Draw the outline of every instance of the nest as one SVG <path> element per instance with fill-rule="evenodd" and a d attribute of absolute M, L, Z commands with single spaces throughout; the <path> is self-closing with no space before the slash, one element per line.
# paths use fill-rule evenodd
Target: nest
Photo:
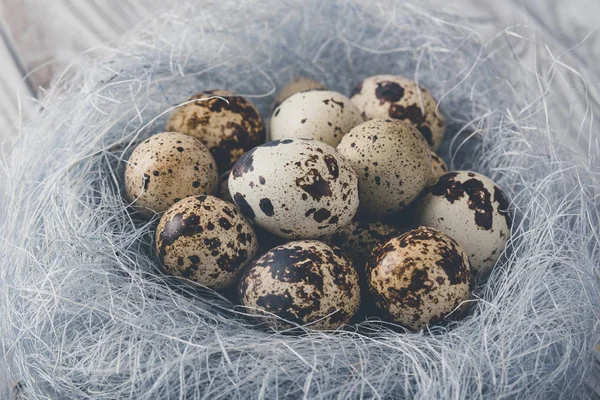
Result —
<path fill-rule="evenodd" d="M 43 113 L 23 129 L 4 166 L 6 185 L 0 204 L 1 228 L 0 332 L 10 377 L 30 399 L 285 398 L 571 398 L 579 395 L 592 365 L 592 352 L 600 302 L 598 174 L 589 161 L 594 154 L 575 153 L 561 146 L 549 120 L 560 105 L 550 96 L 551 75 L 529 74 L 512 51 L 516 37 L 506 35 L 486 44 L 457 16 L 426 10 L 411 2 L 309 1 L 254 0 L 250 1 L 180 2 L 169 12 L 139 27 L 113 47 L 100 50 L 69 68 L 42 100 Z M 472 169 L 493 178 L 507 193 L 515 219 L 509 247 L 487 281 L 477 286 L 469 315 L 463 321 L 417 333 L 406 333 L 376 321 L 367 321 L 337 332 L 308 331 L 293 335 L 260 331 L 224 298 L 210 292 L 173 281 L 160 273 L 152 242 L 156 218 L 148 222 L 133 218 L 122 194 L 122 171 L 127 155 L 139 140 L 161 131 L 172 108 L 197 91 L 213 88 L 230 89 L 252 100 L 267 118 L 274 94 L 289 80 L 301 74 L 321 80 L 332 89 L 347 94 L 364 77 L 382 73 L 403 75 L 420 82 L 438 98 L 447 122 L 446 140 L 441 153 L 454 169 Z"/>

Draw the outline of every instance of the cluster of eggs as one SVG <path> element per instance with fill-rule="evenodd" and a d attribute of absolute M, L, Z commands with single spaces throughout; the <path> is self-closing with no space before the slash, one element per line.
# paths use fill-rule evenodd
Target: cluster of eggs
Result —
<path fill-rule="evenodd" d="M 156 229 L 156 251 L 167 273 L 220 291 L 236 284 L 240 302 L 251 314 L 260 315 L 271 325 L 288 327 L 286 321 L 310 326 L 315 329 L 334 329 L 350 322 L 359 309 L 372 309 L 382 318 L 415 330 L 462 314 L 471 295 L 472 274 L 487 274 L 502 253 L 510 232 L 508 204 L 500 188 L 488 178 L 471 171 L 450 171 L 435 152 L 444 137 L 444 120 L 431 93 L 413 81 L 393 75 L 379 75 L 364 79 L 350 97 L 326 89 L 320 82 L 300 77 L 282 89 L 273 106 L 268 141 L 260 113 L 249 100 L 223 89 L 199 93 L 172 112 L 164 132 L 148 138 L 134 149 L 125 168 L 125 195 L 143 215 L 163 214 Z"/>

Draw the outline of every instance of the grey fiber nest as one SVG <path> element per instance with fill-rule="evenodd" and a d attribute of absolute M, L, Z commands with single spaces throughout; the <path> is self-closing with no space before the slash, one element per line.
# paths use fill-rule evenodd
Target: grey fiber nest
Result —
<path fill-rule="evenodd" d="M 19 381 L 24 396 L 33 399 L 186 399 L 362 398 L 423 399 L 494 398 L 550 399 L 579 397 L 591 368 L 600 300 L 598 174 L 591 161 L 596 151 L 577 152 L 562 146 L 550 119 L 562 105 L 549 91 L 551 76 L 524 69 L 512 46 L 520 38 L 505 34 L 486 44 L 457 16 L 425 9 L 413 2 L 251 0 L 177 3 L 171 11 L 141 25 L 111 47 L 98 49 L 70 67 L 41 100 L 41 115 L 20 130 L 18 142 L 2 166 L 6 182 L 1 203 L 0 334 L 12 381 Z M 275 92 L 290 79 L 302 74 L 324 81 L 329 88 L 348 94 L 363 77 L 383 73 L 400 74 L 418 81 L 436 95 L 447 122 L 446 138 L 441 153 L 454 169 L 472 169 L 493 178 L 506 192 L 515 221 L 509 246 L 488 280 L 477 285 L 466 320 L 412 334 L 373 320 L 332 332 L 276 333 L 258 329 L 225 299 L 209 291 L 177 282 L 161 274 L 152 246 L 156 217 L 149 222 L 135 217 L 122 196 L 122 173 L 127 155 L 139 140 L 161 131 L 172 108 L 200 89 L 224 88 L 246 96 L 257 105 L 267 120 Z M 593 139 L 592 130 L 582 129 L 581 135 Z"/>

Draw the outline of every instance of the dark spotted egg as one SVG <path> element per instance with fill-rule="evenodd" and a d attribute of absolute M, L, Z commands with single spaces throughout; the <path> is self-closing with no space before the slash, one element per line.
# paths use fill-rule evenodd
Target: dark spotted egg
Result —
<path fill-rule="evenodd" d="M 441 322 L 451 314 L 458 316 L 464 311 L 466 302 L 470 296 L 471 271 L 467 254 L 457 242 L 439 230 L 427 227 L 421 227 L 402 234 L 375 248 L 370 256 L 367 267 L 370 294 L 377 308 L 384 318 L 414 330 L 418 330 L 432 323 Z"/>
<path fill-rule="evenodd" d="M 375 119 L 363 123 L 354 128 L 344 136 L 337 149 L 352 165 L 359 179 L 359 188 L 361 207 L 360 212 L 378 218 L 395 213 L 406 207 L 417 197 L 430 181 L 431 167 L 430 151 L 423 137 L 411 126 L 401 121 L 390 119 Z"/>
<path fill-rule="evenodd" d="M 141 143 L 135 148 L 128 160 L 125 171 L 125 186 L 127 198 L 134 203 L 135 207 L 147 214 L 164 212 L 172 205 L 181 199 L 189 196 L 214 193 L 217 187 L 218 176 L 215 161 L 206 147 L 196 139 L 180 133 L 172 132 L 167 132 L 154 135 Z"/>
<path fill-rule="evenodd" d="M 271 109 L 276 109 L 282 102 L 292 95 L 298 92 L 304 91 L 315 90 L 326 90 L 324 84 L 311 78 L 305 77 L 298 77 L 287 84 L 282 88 L 276 97 L 273 105 Z"/>
<path fill-rule="evenodd" d="M 332 147 L 319 141 L 299 139 L 287 139 L 270 142 L 255 148 L 238 160 L 232 169 L 229 180 L 229 190 L 239 209 L 259 226 L 276 235 L 292 239 L 316 238 L 332 234 L 340 227 L 350 222 L 355 214 L 359 204 L 358 191 L 358 179 L 350 164 Z"/>
<path fill-rule="evenodd" d="M 220 172 L 228 171 L 234 163 L 243 153 L 265 141 L 265 132 L 263 120 L 257 108 L 249 101 L 243 97 L 231 92 L 223 90 L 212 90 L 197 94 L 190 98 L 192 101 L 179 107 L 172 113 L 167 122 L 167 130 L 176 131 L 190 135 L 200 140 L 210 151 L 215 159 Z"/>
<path fill-rule="evenodd" d="M 361 112 L 366 120 L 378 118 L 392 118 L 402 120 L 411 124 L 420 131 L 427 141 L 430 147 L 435 150 L 439 147 L 442 141 L 444 132 L 444 119 L 437 106 L 437 102 L 427 90 L 413 81 L 399 76 L 391 75 L 378 75 L 367 78 L 360 83 L 351 95 L 351 99 Z"/>
<path fill-rule="evenodd" d="M 270 123 L 270 135 L 273 140 L 296 138 L 301 138 L 318 140 L 335 147 L 345 134 L 355 126 L 363 122 L 359 111 L 345 95 L 332 91 L 320 90 L 318 91 L 298 92 L 285 100 L 274 110 Z"/>
<path fill-rule="evenodd" d="M 418 203 L 416 213 L 416 222 L 420 225 L 432 226 L 448 234 L 460 243 L 468 253 L 473 270 L 480 272 L 487 272 L 492 268 L 504 249 L 510 234 L 511 221 L 508 211 L 508 202 L 502 191 L 492 180 L 478 173 L 467 171 L 448 172 L 439 178 L 436 183 L 427 188 Z"/>
<path fill-rule="evenodd" d="M 340 248 L 347 257 L 351 259 L 360 277 L 364 277 L 365 266 L 367 259 L 374 247 L 383 242 L 387 241 L 401 232 L 396 228 L 378 221 L 370 221 L 361 220 L 355 221 L 340 228 L 337 232 L 323 240 Z"/>
<path fill-rule="evenodd" d="M 289 322 L 308 326 L 313 329 L 335 329 L 347 323 L 359 308 L 360 302 L 360 293 L 357 274 L 350 262 L 345 258 L 339 248 L 329 246 L 319 241 L 307 240 L 291 242 L 274 248 L 252 263 L 241 278 L 239 292 L 242 304 L 253 314 L 265 316 L 277 316 Z M 266 318 L 269 325 L 286 329 L 290 324 L 274 318 Z"/>
<path fill-rule="evenodd" d="M 257 239 L 253 228 L 234 205 L 212 196 L 197 196 L 183 199 L 166 211 L 159 223 L 156 233 L 156 250 L 168 274 L 188 279 L 217 290 L 223 289 L 232 284 L 243 269 L 255 256 L 258 246 Z"/>

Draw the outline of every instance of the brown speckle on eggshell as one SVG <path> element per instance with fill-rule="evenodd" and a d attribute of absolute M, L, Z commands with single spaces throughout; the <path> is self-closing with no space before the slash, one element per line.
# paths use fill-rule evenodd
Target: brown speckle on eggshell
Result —
<path fill-rule="evenodd" d="M 473 270 L 480 273 L 488 273 L 499 258 L 505 247 L 510 234 L 511 220 L 508 211 L 509 204 L 501 189 L 490 179 L 480 174 L 469 171 L 457 171 L 445 174 L 425 190 L 417 205 L 416 214 L 416 222 L 421 225 L 431 226 L 441 230 L 455 239 L 463 246 L 468 253 Z"/>
<path fill-rule="evenodd" d="M 254 257 L 258 248 L 257 238 L 253 228 L 234 205 L 212 196 L 196 196 L 184 199 L 173 206 L 162 216 L 156 231 L 156 244 L 157 252 L 167 272 L 172 275 L 185 278 L 214 289 L 219 290 L 231 285 L 244 268 Z"/>
<path fill-rule="evenodd" d="M 208 148 L 215 159 L 220 172 L 226 172 L 243 153 L 265 141 L 265 132 L 263 120 L 257 108 L 247 99 L 232 92 L 224 90 L 211 90 L 191 96 L 190 100 L 195 100 L 179 107 L 172 113 L 167 122 L 167 129 L 187 134 L 199 139 Z"/>
<path fill-rule="evenodd" d="M 332 234 L 340 227 L 350 222 L 355 214 L 359 204 L 358 191 L 358 179 L 351 165 L 332 147 L 319 141 L 300 139 L 284 139 L 270 142 L 255 148 L 238 160 L 232 169 L 229 181 L 229 190 L 236 204 L 242 212 L 259 226 L 276 235 L 292 239 L 316 238 Z"/>
<path fill-rule="evenodd" d="M 377 308 L 381 311 L 384 318 L 414 330 L 418 330 L 430 324 L 441 322 L 453 311 L 460 313 L 465 309 L 460 305 L 470 298 L 471 271 L 467 254 L 457 242 L 439 230 L 427 227 L 419 227 L 377 246 L 373 251 L 367 266 L 367 273 L 369 281 L 369 290 Z"/>
<path fill-rule="evenodd" d="M 357 274 L 350 262 L 346 260 L 339 248 L 329 246 L 319 241 L 308 240 L 291 242 L 274 248 L 252 263 L 241 278 L 239 292 L 241 301 L 250 313 L 257 315 L 274 315 L 291 322 L 303 325 L 308 323 L 310 328 L 324 330 L 335 329 L 349 322 L 360 305 L 360 292 Z M 288 323 L 274 318 L 265 319 L 270 325 L 282 328 L 290 327 Z"/>
<path fill-rule="evenodd" d="M 164 132 L 152 136 L 141 143 L 136 147 L 130 156 L 125 169 L 125 186 L 127 198 L 134 203 L 135 207 L 147 214 L 164 212 L 172 205 L 185 197 L 204 194 L 213 194 L 217 187 L 218 174 L 215 162 L 207 148 L 195 138 L 177 132 Z"/>
<path fill-rule="evenodd" d="M 363 123 L 354 128 L 344 136 L 337 148 L 344 158 L 351 163 L 359 179 L 359 189 L 361 206 L 360 213 L 379 218 L 399 211 L 414 201 L 430 180 L 431 168 L 430 151 L 423 137 L 411 126 L 401 121 L 390 119 L 375 119 Z"/>
<path fill-rule="evenodd" d="M 378 75 L 364 79 L 352 93 L 351 99 L 361 112 L 366 120 L 378 118 L 392 118 L 402 120 L 414 126 L 425 138 L 432 149 L 436 150 L 440 145 L 443 139 L 444 129 L 444 120 L 442 114 L 437 108 L 437 102 L 427 90 L 413 81 L 403 77 L 392 75 Z"/>

